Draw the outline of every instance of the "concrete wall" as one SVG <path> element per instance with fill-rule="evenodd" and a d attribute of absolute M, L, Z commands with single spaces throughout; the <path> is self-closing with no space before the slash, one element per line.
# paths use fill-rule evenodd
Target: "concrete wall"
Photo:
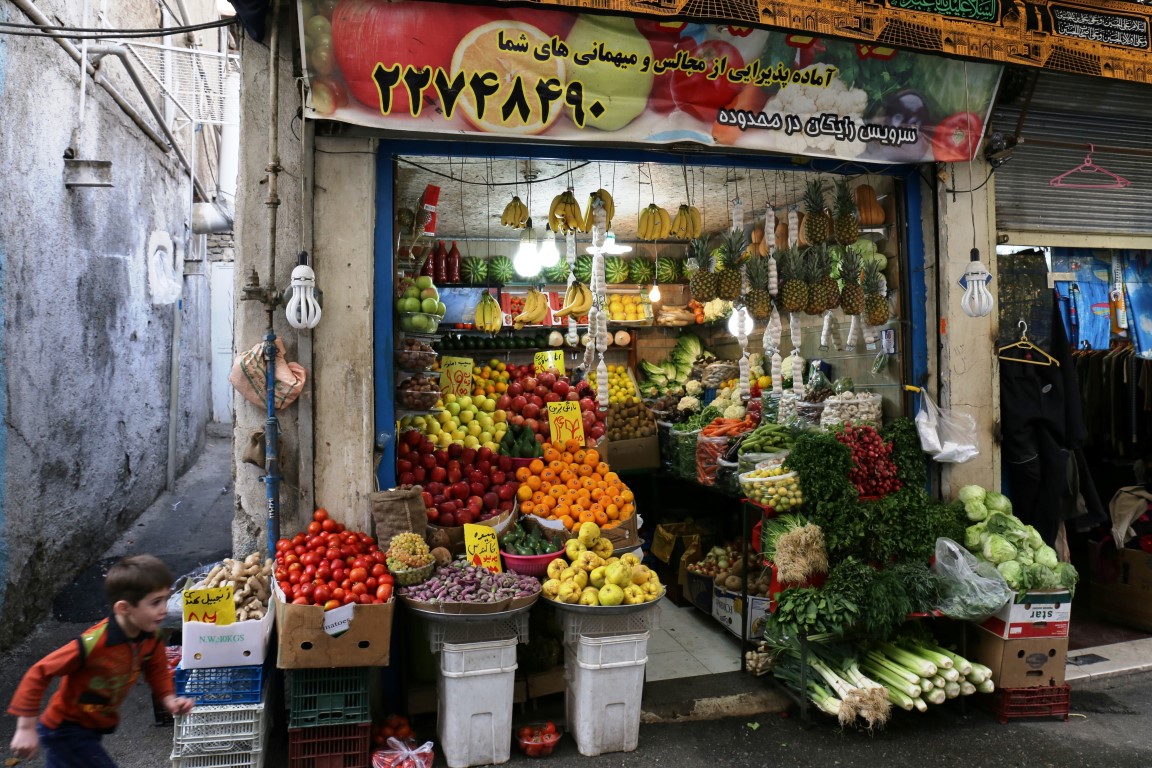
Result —
<path fill-rule="evenodd" d="M 153 305 L 147 265 L 150 237 L 190 245 L 186 258 L 198 258 L 186 229 L 189 194 L 188 176 L 172 156 L 152 142 L 103 89 L 90 83 L 79 157 L 112 161 L 113 188 L 65 189 L 63 159 L 77 115 L 79 67 L 57 44 L 45 38 L 0 35 L 0 179 L 0 313 L 3 319 L 0 341 L 0 396 L 5 425 L 0 430 L 0 575 L 0 647 L 7 647 L 47 611 L 56 592 L 93 561 L 165 489 L 169 431 L 170 371 L 176 305 Z M 183 282 L 182 339 L 179 353 L 180 387 L 177 421 L 178 469 L 188 468 L 201 449 L 209 416 L 207 283 L 193 262 Z M 108 27 L 144 27 L 162 24 L 155 1 L 126 0 L 109 5 Z M 158 129 L 118 61 L 109 56 L 99 67 L 132 105 Z M 56 24 L 81 25 L 80 3 L 69 0 L 40 0 L 36 6 Z M 0 19 L 28 24 L 29 18 L 9 0 L 0 0 Z M 196 0 L 187 4 L 202 22 L 214 3 Z"/>

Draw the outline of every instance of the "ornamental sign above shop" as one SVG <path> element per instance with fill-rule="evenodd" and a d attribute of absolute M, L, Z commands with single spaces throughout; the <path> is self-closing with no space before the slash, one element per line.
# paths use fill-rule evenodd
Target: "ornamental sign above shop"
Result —
<path fill-rule="evenodd" d="M 747 150 L 893 163 L 968 160 L 976 153 L 1000 75 L 1001 66 L 925 56 L 896 49 L 742 26 L 660 21 L 535 8 L 472 6 L 423 1 L 341 0 L 337 2 L 301 3 L 302 48 L 309 79 L 309 116 L 404 132 L 534 138 L 570 142 L 659 143 L 689 142 Z"/>

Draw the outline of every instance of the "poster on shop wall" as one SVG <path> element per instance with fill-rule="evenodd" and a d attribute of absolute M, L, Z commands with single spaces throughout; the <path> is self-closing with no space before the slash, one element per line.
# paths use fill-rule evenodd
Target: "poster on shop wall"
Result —
<path fill-rule="evenodd" d="M 300 0 L 300 35 L 308 83 L 307 116 L 405 132 L 612 143 L 695 143 L 712 146 L 885 163 L 951 162 L 971 159 L 978 152 L 1001 73 L 1001 65 L 953 60 L 864 43 L 854 43 L 735 25 L 652 20 L 536 8 L 470 6 L 420 0 Z"/>
<path fill-rule="evenodd" d="M 1057 282 L 1057 288 L 1062 298 L 1062 314 L 1071 338 L 1071 306 L 1076 306 L 1077 344 L 1080 348 L 1108 349 L 1111 337 L 1111 305 L 1109 294 L 1113 287 L 1112 254 L 1119 255 L 1123 270 L 1126 313 L 1129 321 L 1128 335 L 1133 341 L 1137 352 L 1143 356 L 1152 355 L 1152 252 L 1139 250 L 1052 248 L 1052 272 L 1075 275 L 1075 280 Z"/>

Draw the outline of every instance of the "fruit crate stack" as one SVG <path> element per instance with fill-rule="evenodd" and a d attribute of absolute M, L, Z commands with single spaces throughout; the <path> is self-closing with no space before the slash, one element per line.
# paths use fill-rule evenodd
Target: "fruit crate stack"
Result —
<path fill-rule="evenodd" d="M 174 718 L 173 750 L 171 756 L 173 768 L 258 768 L 264 764 L 269 727 L 267 703 L 271 668 L 266 666 L 243 666 L 239 667 L 177 668 L 174 675 L 177 696 L 195 699 L 196 704 L 191 712 Z"/>
<path fill-rule="evenodd" d="M 325 669 L 295 669 L 287 672 L 285 684 L 289 712 L 288 731 L 288 768 L 326 768 L 331 765 L 340 768 L 367 768 L 370 760 L 371 724 L 369 689 L 369 667 L 345 667 Z"/>

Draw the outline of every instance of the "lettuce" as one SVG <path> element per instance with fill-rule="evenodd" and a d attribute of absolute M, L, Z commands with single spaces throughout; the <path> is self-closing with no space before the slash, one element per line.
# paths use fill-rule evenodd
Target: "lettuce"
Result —
<path fill-rule="evenodd" d="M 988 515 L 988 510 L 982 502 L 974 500 L 963 503 L 965 514 L 968 520 L 974 522 L 979 522 L 986 519 Z"/>
<path fill-rule="evenodd" d="M 969 550 L 975 552 L 979 551 L 982 546 L 981 534 L 983 533 L 985 528 L 983 523 L 970 526 L 965 530 L 965 547 Z"/>
<path fill-rule="evenodd" d="M 1032 525 L 1026 525 L 1025 530 L 1028 535 L 1028 547 L 1034 550 L 1039 549 L 1045 545 L 1043 539 L 1037 530 Z"/>
<path fill-rule="evenodd" d="M 985 489 L 977 485 L 968 485 L 961 488 L 958 495 L 959 499 L 966 504 L 973 501 L 983 503 L 986 497 L 986 493 Z"/>
<path fill-rule="evenodd" d="M 984 502 L 990 511 L 1002 512 L 1007 515 L 1011 515 L 1012 510 L 1010 501 L 1006 496 L 994 491 L 987 491 Z"/>
<path fill-rule="evenodd" d="M 1018 561 L 1010 560 L 998 564 L 997 569 L 1011 588 L 1017 591 L 1022 591 L 1028 589 L 1028 573 Z"/>
<path fill-rule="evenodd" d="M 1040 563 L 1036 563 L 1028 567 L 1028 576 L 1030 583 L 1032 589 L 1041 590 L 1050 590 L 1060 588 L 1060 583 L 1059 578 L 1054 570 Z"/>
<path fill-rule="evenodd" d="M 1036 550 L 1034 558 L 1035 563 L 1039 564 L 1051 569 L 1055 569 L 1059 564 L 1058 558 L 1054 549 L 1045 545 Z"/>
<path fill-rule="evenodd" d="M 1003 537 L 996 534 L 992 534 L 988 538 L 983 547 L 982 554 L 986 560 L 996 565 L 1016 558 L 1017 552 L 1016 547 Z"/>
<path fill-rule="evenodd" d="M 1078 574 L 1075 568 L 1069 563 L 1059 563 L 1055 570 L 1060 587 L 1065 588 L 1074 593 L 1076 585 L 1078 581 Z"/>

